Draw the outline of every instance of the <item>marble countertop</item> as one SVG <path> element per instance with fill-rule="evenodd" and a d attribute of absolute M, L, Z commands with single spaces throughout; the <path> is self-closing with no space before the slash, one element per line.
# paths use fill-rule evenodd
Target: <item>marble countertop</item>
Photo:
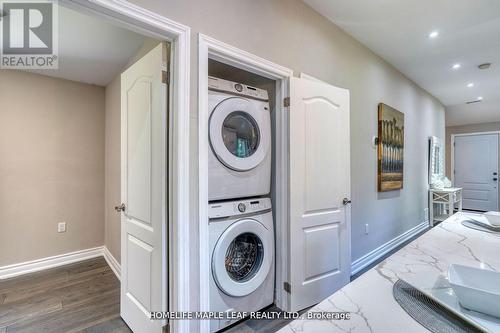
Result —
<path fill-rule="evenodd" d="M 500 271 L 500 236 L 467 228 L 460 223 L 466 216 L 471 214 L 461 212 L 454 215 L 424 234 L 395 253 L 379 264 L 314 307 L 310 311 L 351 312 L 351 320 L 315 320 L 299 319 L 294 321 L 279 331 L 280 333 L 303 332 L 319 333 L 336 332 L 358 332 L 387 333 L 391 332 L 420 333 L 428 331 L 405 312 L 394 299 L 392 292 L 393 285 L 399 278 L 408 279 L 427 272 L 446 274 L 450 264 L 458 264 Z"/>

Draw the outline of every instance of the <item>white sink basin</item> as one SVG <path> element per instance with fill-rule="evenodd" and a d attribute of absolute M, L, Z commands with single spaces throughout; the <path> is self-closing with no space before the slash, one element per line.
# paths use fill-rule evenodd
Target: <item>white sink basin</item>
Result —
<path fill-rule="evenodd" d="M 479 312 L 500 318 L 500 273 L 488 270 L 481 269 L 459 265 L 452 264 L 449 269 L 449 281 L 459 301 L 460 305 L 467 309 Z"/>
<path fill-rule="evenodd" d="M 500 227 L 500 212 L 491 211 L 483 214 L 486 219 L 491 225 L 495 226 Z"/>

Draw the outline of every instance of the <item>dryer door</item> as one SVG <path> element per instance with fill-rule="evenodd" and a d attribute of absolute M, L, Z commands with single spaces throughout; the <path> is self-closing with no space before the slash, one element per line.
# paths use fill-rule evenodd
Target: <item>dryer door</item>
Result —
<path fill-rule="evenodd" d="M 226 229 L 217 242 L 212 255 L 212 273 L 218 287 L 225 293 L 230 296 L 244 296 L 249 294 L 256 290 L 265 280 L 271 268 L 272 258 L 274 254 L 273 239 L 272 232 L 266 228 L 258 221 L 249 219 L 245 219 L 236 222 Z"/>
<path fill-rule="evenodd" d="M 210 142 L 213 150 L 218 159 L 227 167 L 236 171 L 248 171 L 258 166 L 265 158 L 269 150 L 271 130 L 270 125 L 270 111 L 258 108 L 262 104 L 239 97 L 233 97 L 223 101 L 216 106 L 210 118 L 209 130 Z"/>

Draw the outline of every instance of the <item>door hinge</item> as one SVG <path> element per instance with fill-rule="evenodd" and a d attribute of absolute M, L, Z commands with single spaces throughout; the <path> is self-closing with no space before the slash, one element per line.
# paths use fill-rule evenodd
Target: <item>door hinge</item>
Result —
<path fill-rule="evenodd" d="M 162 83 L 169 85 L 170 83 L 170 72 L 166 71 L 163 70 L 162 73 Z"/>
<path fill-rule="evenodd" d="M 290 107 L 290 97 L 285 97 L 284 100 L 284 106 L 286 107 Z"/>
<path fill-rule="evenodd" d="M 170 333 L 170 327 L 168 322 L 164 327 L 163 325 L 162 332 L 163 333 Z"/>
<path fill-rule="evenodd" d="M 285 281 L 283 287 L 286 292 L 290 294 L 291 294 L 291 287 L 290 283 L 286 282 Z"/>

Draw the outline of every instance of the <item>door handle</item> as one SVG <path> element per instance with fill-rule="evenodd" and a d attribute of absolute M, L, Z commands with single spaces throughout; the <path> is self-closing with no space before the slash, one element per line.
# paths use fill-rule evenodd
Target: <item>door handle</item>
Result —
<path fill-rule="evenodd" d="M 497 181 L 499 179 L 497 178 L 493 178 L 493 181 Z"/>
<path fill-rule="evenodd" d="M 343 205 L 346 205 L 351 203 L 353 201 L 349 200 L 351 199 L 345 198 L 343 200 Z"/>
<path fill-rule="evenodd" d="M 123 203 L 122 202 L 119 206 L 115 206 L 114 209 L 118 212 L 124 212 L 126 208 L 125 204 Z"/>

